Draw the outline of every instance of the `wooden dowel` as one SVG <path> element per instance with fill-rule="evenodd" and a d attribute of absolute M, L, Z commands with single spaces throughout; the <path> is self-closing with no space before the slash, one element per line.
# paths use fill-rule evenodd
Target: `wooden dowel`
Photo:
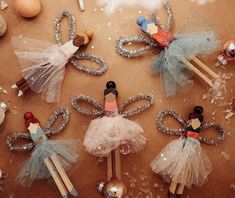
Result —
<path fill-rule="evenodd" d="M 85 11 L 85 9 L 84 0 L 78 0 L 80 9 L 81 11 Z"/>
<path fill-rule="evenodd" d="M 75 197 L 79 196 L 78 195 L 78 194 L 72 183 L 68 177 L 58 158 L 56 154 L 55 153 L 50 156 L 50 157 L 60 176 L 69 192 L 69 193 Z"/>
<path fill-rule="evenodd" d="M 121 161 L 120 148 L 118 148 L 120 147 L 116 148 L 114 152 L 115 152 L 115 168 L 116 178 L 120 180 L 121 180 Z"/>
<path fill-rule="evenodd" d="M 195 56 L 191 59 L 196 63 L 204 70 L 214 78 L 216 79 L 219 78 L 219 75 L 217 74 L 212 70 L 205 64 L 200 60 L 196 57 Z"/>
<path fill-rule="evenodd" d="M 175 194 L 176 189 L 177 185 L 177 182 L 173 181 L 172 180 L 169 188 L 169 191 L 174 194 Z"/>
<path fill-rule="evenodd" d="M 111 180 L 113 176 L 112 167 L 112 156 L 110 153 L 107 157 L 107 181 L 110 181 Z"/>
<path fill-rule="evenodd" d="M 19 87 L 20 87 L 27 82 L 25 78 L 22 78 L 14 84 L 12 86 L 13 89 L 15 89 Z"/>
<path fill-rule="evenodd" d="M 180 60 L 192 70 L 200 77 L 210 86 L 213 87 L 213 84 L 211 80 L 198 69 L 188 61 L 185 59 Z"/>
<path fill-rule="evenodd" d="M 19 86 L 18 97 L 20 97 L 24 95 L 24 93 L 25 93 L 30 90 L 30 88 L 28 84 L 27 83 L 27 82 L 24 84 L 20 87 Z"/>
<path fill-rule="evenodd" d="M 46 165 L 50 173 L 58 188 L 63 198 L 67 198 L 68 196 L 68 192 L 64 185 L 64 184 L 61 179 L 53 164 L 52 163 L 49 158 L 45 158 L 44 161 L 44 162 Z"/>
<path fill-rule="evenodd" d="M 189 174 L 189 164 L 187 164 L 184 170 L 183 180 L 182 183 L 181 182 L 177 190 L 177 194 L 181 194 L 179 195 L 183 194 L 183 193 L 185 186 L 187 178 Z"/>

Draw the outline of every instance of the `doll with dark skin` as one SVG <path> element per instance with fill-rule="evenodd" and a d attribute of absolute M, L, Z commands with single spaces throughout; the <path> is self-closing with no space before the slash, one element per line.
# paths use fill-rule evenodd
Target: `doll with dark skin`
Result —
<path fill-rule="evenodd" d="M 193 184 L 199 186 L 200 186 L 206 182 L 208 176 L 212 169 L 212 165 L 209 159 L 202 149 L 200 145 L 199 138 L 199 134 L 201 130 L 202 123 L 204 119 L 202 114 L 204 109 L 200 106 L 195 106 L 193 112 L 189 115 L 187 124 L 186 129 L 179 139 L 172 141 L 165 146 L 161 151 L 159 155 L 155 158 L 151 164 L 151 167 L 154 172 L 162 176 L 164 180 L 170 184 L 168 195 L 168 197 L 174 197 L 175 194 L 177 197 L 181 197 L 184 191 L 186 185 L 189 189 Z"/>

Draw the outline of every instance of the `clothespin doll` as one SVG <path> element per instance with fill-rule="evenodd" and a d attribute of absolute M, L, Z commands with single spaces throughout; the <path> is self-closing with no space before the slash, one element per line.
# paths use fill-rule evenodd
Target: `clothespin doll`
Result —
<path fill-rule="evenodd" d="M 144 149 L 146 143 L 146 139 L 143 135 L 143 128 L 138 124 L 125 118 L 125 117 L 137 114 L 151 107 L 153 103 L 153 96 L 150 94 L 141 94 L 135 97 L 131 97 L 120 106 L 118 107 L 117 101 L 118 93 L 115 82 L 110 81 L 106 83 L 106 88 L 104 91 L 105 103 L 104 107 L 95 100 L 88 96 L 81 94 L 72 98 L 72 106 L 79 112 L 88 115 L 101 116 L 91 121 L 86 133 L 83 144 L 87 152 L 98 157 L 107 157 L 107 181 L 98 184 L 98 188 L 106 198 L 125 197 L 127 190 L 125 184 L 121 180 L 121 158 L 120 153 L 125 155 L 131 153 L 138 152 Z M 134 109 L 123 111 L 131 103 L 141 100 L 147 100 L 147 103 Z M 82 108 L 78 102 L 85 102 L 92 105 L 99 110 L 89 110 Z"/>
<path fill-rule="evenodd" d="M 2 124 L 5 118 L 5 114 L 8 108 L 6 103 L 2 102 L 0 102 L 0 125 Z M 6 171 L 5 173 L 5 171 L 0 169 L 0 185 L 2 184 L 5 179 L 6 179 L 8 175 Z M 0 186 L 0 191 L 3 190 Z"/>
<path fill-rule="evenodd" d="M 193 83 L 189 80 L 193 73 L 197 74 L 201 78 L 211 87 L 213 86 L 213 81 L 219 78 L 219 75 L 213 71 L 196 57 L 198 55 L 209 54 L 216 50 L 218 46 L 218 42 L 214 33 L 212 32 L 200 32 L 185 34 L 174 35 L 169 32 L 173 19 L 172 7 L 168 3 L 168 1 L 164 0 L 163 5 L 168 13 L 168 22 L 166 26 L 162 25 L 157 14 L 152 14 L 150 20 L 140 16 L 137 20 L 137 24 L 141 27 L 142 32 L 147 35 L 121 36 L 116 43 L 116 51 L 121 55 L 129 58 L 141 56 L 142 55 L 151 49 L 158 47 L 162 49 L 159 55 L 157 55 L 151 66 L 151 69 L 154 74 L 160 74 L 165 93 L 168 97 L 176 94 L 177 91 Z M 138 49 L 130 50 L 123 46 L 129 43 L 143 43 L 147 45 Z M 203 70 L 211 76 L 213 80 L 209 78 L 201 71 L 190 62 L 191 61 L 195 62 Z"/>
<path fill-rule="evenodd" d="M 227 65 L 229 61 L 230 62 L 234 62 L 235 60 L 235 40 L 230 40 L 226 42 L 223 47 L 221 54 L 218 56 L 218 60 L 217 65 Z"/>
<path fill-rule="evenodd" d="M 212 165 L 208 157 L 201 147 L 200 142 L 211 145 L 216 145 L 225 139 L 225 131 L 221 126 L 214 122 L 207 123 L 203 123 L 204 118 L 203 115 L 203 108 L 200 106 L 195 106 L 193 112 L 189 114 L 189 121 L 187 122 L 183 120 L 183 118 L 175 112 L 170 110 L 165 110 L 159 113 L 157 120 L 157 125 L 159 130 L 167 134 L 172 135 L 179 135 L 180 138 L 171 142 L 163 148 L 156 158 L 152 161 L 151 166 L 152 170 L 156 173 L 162 176 L 165 181 L 170 183 L 168 195 L 170 197 L 176 194 L 179 198 L 183 193 L 185 186 L 189 188 L 193 185 L 201 186 L 203 184 L 207 181 L 207 178 L 210 173 L 212 169 Z M 166 116 L 171 116 L 177 120 L 183 127 L 182 129 L 175 129 L 167 128 L 164 124 L 164 120 Z M 217 139 L 212 139 L 201 137 L 200 133 L 204 130 L 209 128 L 214 128 L 218 131 L 218 135 Z"/>
<path fill-rule="evenodd" d="M 43 100 L 49 103 L 58 102 L 60 94 L 61 85 L 64 77 L 65 69 L 65 65 L 69 63 L 79 70 L 92 75 L 97 76 L 101 75 L 107 71 L 107 65 L 102 58 L 92 54 L 90 55 L 83 52 L 84 47 L 90 42 L 93 36 L 93 31 L 87 31 L 83 34 L 75 36 L 75 17 L 67 11 L 61 11 L 55 20 L 55 36 L 56 44 L 52 44 L 38 40 L 21 37 L 16 37 L 11 40 L 16 50 L 15 52 L 19 60 L 22 69 L 23 77 L 11 87 L 18 90 L 18 95 L 19 97 L 25 94 L 29 89 L 37 93 L 42 93 L 42 100 Z M 61 30 L 60 23 L 65 16 L 69 17 L 69 22 L 70 26 L 69 31 L 69 41 L 62 45 Z M 91 68 L 84 66 L 79 63 L 79 60 L 88 60 L 95 63 L 100 67 L 97 68 Z"/>
<path fill-rule="evenodd" d="M 78 160 L 77 148 L 77 141 L 73 140 L 49 140 L 48 137 L 59 133 L 63 130 L 68 123 L 69 119 L 69 111 L 64 108 L 59 108 L 52 114 L 45 128 L 43 129 L 40 124 L 38 119 L 30 112 L 25 113 L 24 117 L 25 119 L 25 126 L 29 133 L 15 133 L 11 136 L 8 137 L 7 142 L 10 150 L 17 151 L 24 151 L 33 149 L 35 147 L 29 159 L 25 161 L 17 177 L 16 181 L 22 185 L 28 187 L 30 187 L 35 180 L 40 179 L 47 179 L 52 177 L 60 192 L 63 198 L 67 198 L 69 193 L 70 194 L 75 197 L 77 197 L 77 192 L 72 183 L 66 174 L 65 170 L 71 168 L 72 164 Z M 29 140 L 33 142 L 27 144 L 21 145 L 16 145 L 15 142 L 22 139 Z M 52 127 L 57 120 L 57 119 L 61 114 L 63 121 L 59 124 L 57 128 Z"/>

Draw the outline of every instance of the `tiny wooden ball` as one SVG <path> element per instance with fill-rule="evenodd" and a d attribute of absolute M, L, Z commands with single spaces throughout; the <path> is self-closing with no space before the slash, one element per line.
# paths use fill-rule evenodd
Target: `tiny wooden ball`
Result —
<path fill-rule="evenodd" d="M 39 14 L 41 10 L 41 4 L 40 0 L 15 0 L 14 6 L 16 11 L 17 11 L 17 13 L 23 17 L 30 18 L 37 16 Z"/>
<path fill-rule="evenodd" d="M 2 36 L 6 33 L 7 29 L 7 25 L 6 21 L 3 16 L 0 15 L 0 36 Z"/>

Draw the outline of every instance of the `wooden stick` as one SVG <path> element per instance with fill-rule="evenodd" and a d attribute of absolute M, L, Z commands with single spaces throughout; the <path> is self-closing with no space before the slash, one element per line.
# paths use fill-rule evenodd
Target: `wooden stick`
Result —
<path fill-rule="evenodd" d="M 214 78 L 216 79 L 219 78 L 219 75 L 217 74 L 206 65 L 202 62 L 196 57 L 195 56 L 191 59 L 196 63 L 204 70 Z"/>
<path fill-rule="evenodd" d="M 49 158 L 45 158 L 47 159 L 44 159 L 44 163 L 45 163 L 50 173 L 58 188 L 63 198 L 67 198 L 68 197 L 68 193 L 66 192 L 68 192 L 63 183 L 58 173 L 52 163 Z"/>
<path fill-rule="evenodd" d="M 21 79 L 11 86 L 11 88 L 16 89 L 20 87 L 27 82 L 25 78 L 21 78 Z"/>
<path fill-rule="evenodd" d="M 178 184 L 174 181 L 171 181 L 170 188 L 169 186 L 169 191 L 174 194 L 175 194 L 176 189 L 177 185 Z"/>
<path fill-rule="evenodd" d="M 19 91 L 18 92 L 18 97 L 20 97 L 24 95 L 24 93 L 25 93 L 30 90 L 30 88 L 28 84 L 27 83 L 27 82 L 21 86 Z"/>
<path fill-rule="evenodd" d="M 120 148 L 118 148 L 120 147 L 116 148 L 114 152 L 115 154 L 115 170 L 116 178 L 120 180 L 121 180 L 121 161 Z"/>
<path fill-rule="evenodd" d="M 79 2 L 79 6 L 81 11 L 85 11 L 85 9 L 84 0 L 78 0 Z"/>
<path fill-rule="evenodd" d="M 199 76 L 210 86 L 213 87 L 213 84 L 211 80 L 198 69 L 188 61 L 185 59 L 180 60 L 191 69 Z"/>
<path fill-rule="evenodd" d="M 112 156 L 110 153 L 107 158 L 107 180 L 110 181 L 111 180 L 113 176 L 112 169 Z"/>
<path fill-rule="evenodd" d="M 182 184 L 181 182 L 177 190 L 177 194 L 182 195 L 185 187 L 187 176 L 188 178 L 189 172 L 189 164 L 187 164 L 184 170 L 183 180 Z"/>
<path fill-rule="evenodd" d="M 60 176 L 69 192 L 69 193 L 75 197 L 79 196 L 78 195 L 78 194 L 72 183 L 68 177 L 59 160 L 56 154 L 57 153 L 55 153 L 50 156 L 50 157 Z"/>

